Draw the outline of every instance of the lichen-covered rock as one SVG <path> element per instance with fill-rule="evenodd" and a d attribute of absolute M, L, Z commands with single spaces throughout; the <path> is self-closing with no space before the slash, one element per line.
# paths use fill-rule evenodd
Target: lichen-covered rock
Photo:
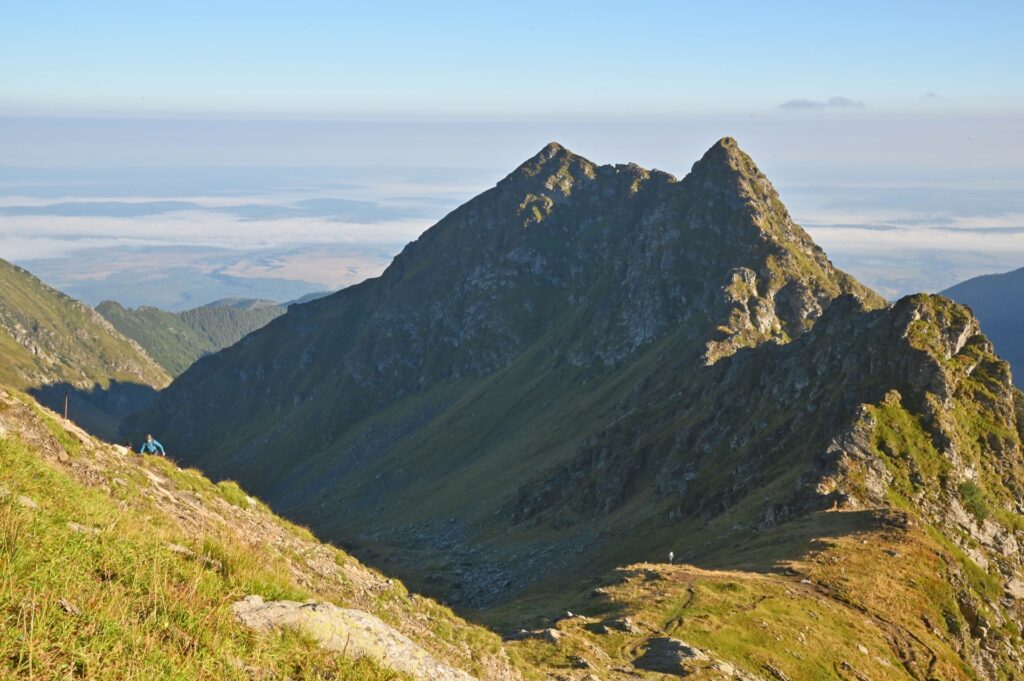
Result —
<path fill-rule="evenodd" d="M 368 657 L 387 667 L 425 681 L 473 681 L 474 677 L 440 662 L 408 638 L 373 615 L 361 610 L 339 607 L 326 602 L 301 603 L 290 601 L 265 601 L 258 596 L 249 596 L 232 605 L 232 610 L 242 624 L 255 630 L 292 629 L 316 639 L 321 647 L 353 658 Z"/>

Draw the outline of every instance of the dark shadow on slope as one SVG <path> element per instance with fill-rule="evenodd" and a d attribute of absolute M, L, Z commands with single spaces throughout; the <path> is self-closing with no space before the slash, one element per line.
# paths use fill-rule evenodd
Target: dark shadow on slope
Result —
<path fill-rule="evenodd" d="M 845 537 L 903 526 L 904 518 L 900 512 L 881 509 L 856 511 L 813 511 L 769 530 L 720 535 L 701 531 L 681 535 L 674 546 L 675 562 L 707 570 L 737 571 L 779 575 L 781 579 L 792 576 L 791 563 L 804 560 L 828 548 L 833 541 Z M 633 604 L 606 599 L 604 588 L 620 582 L 629 564 L 668 564 L 662 531 L 639 542 L 625 536 L 615 542 L 619 550 L 626 546 L 628 552 L 635 553 L 635 560 L 627 563 L 610 556 L 598 556 L 588 562 L 587 570 L 552 575 L 490 607 L 478 609 L 452 604 L 458 614 L 505 635 L 521 628 L 534 629 L 550 626 L 551 619 L 568 610 L 593 617 L 610 618 L 628 615 Z M 444 601 L 451 594 L 436 583 L 416 579 L 416 575 L 408 574 L 415 589 Z M 407 577 L 399 565 L 380 562 L 380 556 L 371 552 L 366 561 L 402 578 Z M 651 579 L 659 579 L 657 572 L 651 571 Z"/>
<path fill-rule="evenodd" d="M 711 569 L 739 570 L 763 573 L 785 573 L 789 562 L 801 559 L 825 548 L 833 539 L 900 525 L 900 514 L 887 510 L 865 510 L 861 511 L 816 511 L 768 530 L 739 537 L 733 540 L 726 539 L 710 553 L 690 558 L 684 555 L 683 560 L 702 568 Z"/>
<path fill-rule="evenodd" d="M 68 418 L 94 436 L 110 442 L 120 442 L 119 427 L 125 417 L 149 406 L 159 393 L 153 387 L 143 384 L 113 381 L 107 389 L 95 384 L 91 389 L 81 389 L 67 383 L 56 383 L 30 389 L 26 391 L 42 404 L 60 414 L 64 413 L 66 398 Z"/>

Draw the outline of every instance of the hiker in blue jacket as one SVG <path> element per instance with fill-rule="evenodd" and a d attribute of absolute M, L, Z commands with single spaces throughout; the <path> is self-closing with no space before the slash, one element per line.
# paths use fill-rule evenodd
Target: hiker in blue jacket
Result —
<path fill-rule="evenodd" d="M 163 456 L 167 456 L 164 448 L 160 442 L 154 439 L 152 435 L 148 434 L 146 437 L 146 441 L 140 446 L 140 454 L 154 454 L 158 452 Z"/>

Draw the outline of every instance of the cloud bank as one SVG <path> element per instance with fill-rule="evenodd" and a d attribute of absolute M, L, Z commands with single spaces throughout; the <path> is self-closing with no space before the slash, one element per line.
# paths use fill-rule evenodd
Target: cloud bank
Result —
<path fill-rule="evenodd" d="M 833 109 L 855 109 L 864 108 L 864 102 L 840 96 L 836 96 L 825 100 L 799 99 L 794 99 L 788 100 L 780 104 L 778 108 L 786 110 L 810 110 Z"/>

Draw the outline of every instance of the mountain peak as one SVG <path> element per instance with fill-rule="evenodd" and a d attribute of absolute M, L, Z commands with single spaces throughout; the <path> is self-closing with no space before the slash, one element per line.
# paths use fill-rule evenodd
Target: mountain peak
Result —
<path fill-rule="evenodd" d="M 733 137 L 723 137 L 710 147 L 701 158 L 693 165 L 690 173 L 685 179 L 695 190 L 710 196 L 718 196 L 734 207 L 745 206 L 752 221 L 763 231 L 795 237 L 809 249 L 812 245 L 810 238 L 795 226 L 773 185 L 748 154 L 744 152 Z"/>
<path fill-rule="evenodd" d="M 726 136 L 714 143 L 692 167 L 692 174 L 696 175 L 705 174 L 715 175 L 725 173 L 730 175 L 739 174 L 746 177 L 754 177 L 761 176 L 761 172 L 753 161 L 740 147 L 738 143 L 734 138 Z"/>
<path fill-rule="evenodd" d="M 514 170 L 503 182 L 528 179 L 535 182 L 534 178 L 540 179 L 547 189 L 560 188 L 563 194 L 568 195 L 575 182 L 584 177 L 592 179 L 596 176 L 596 166 L 588 160 L 575 154 L 557 142 L 550 142 L 537 153 Z"/>
<path fill-rule="evenodd" d="M 562 162 L 569 161 L 580 158 L 558 142 L 553 141 L 545 145 L 541 150 L 531 157 L 517 168 L 517 171 L 530 168 L 539 168 L 551 162 Z"/>
<path fill-rule="evenodd" d="M 564 154 L 569 155 L 573 155 L 570 151 L 558 142 L 552 141 L 547 144 L 534 158 L 542 158 L 549 159 L 555 156 Z"/>

